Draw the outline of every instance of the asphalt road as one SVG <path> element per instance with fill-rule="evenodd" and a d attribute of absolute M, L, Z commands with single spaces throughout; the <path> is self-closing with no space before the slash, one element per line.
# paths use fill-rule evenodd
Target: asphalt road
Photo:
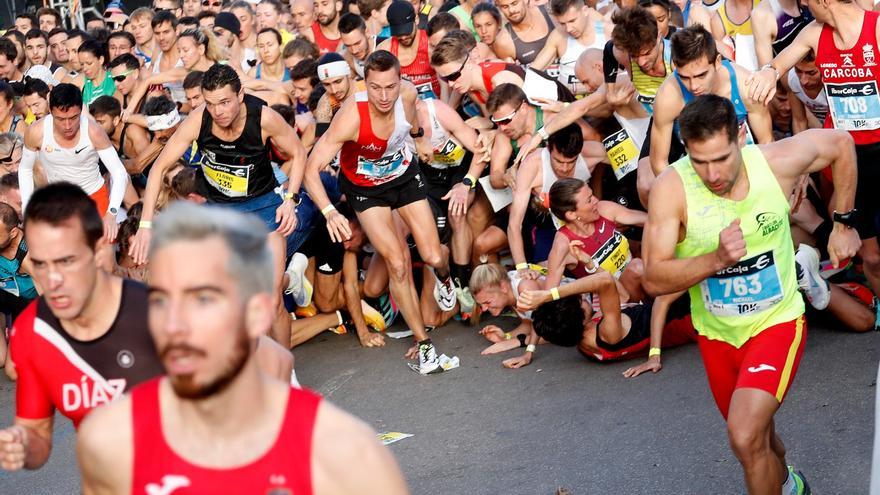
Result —
<path fill-rule="evenodd" d="M 460 357 L 462 367 L 440 375 L 421 377 L 405 367 L 402 356 L 409 342 L 390 340 L 386 349 L 361 349 L 353 335 L 339 336 L 327 333 L 295 350 L 300 382 L 315 389 L 336 404 L 362 418 L 379 432 L 397 431 L 415 435 L 389 446 L 401 465 L 414 494 L 551 494 L 561 485 L 576 494 L 744 494 L 740 467 L 728 448 L 724 424 L 711 398 L 696 345 L 664 351 L 664 368 L 659 374 L 626 381 L 620 374 L 630 363 L 600 365 L 586 361 L 575 350 L 541 345 L 531 366 L 516 371 L 501 368 L 502 356 L 479 356 L 485 342 L 474 329 L 454 323 L 431 334 L 442 352 Z M 777 416 L 777 429 L 788 447 L 788 461 L 804 472 L 816 494 L 864 494 L 868 489 L 874 417 L 875 378 L 879 356 L 877 333 L 860 335 L 841 333 L 815 326 L 810 329 L 805 356 L 788 399 Z M 0 473 L 0 494 L 76 494 L 78 487 L 74 451 L 74 432 L 65 419 L 56 428 L 54 452 L 48 465 L 35 473 Z M 14 385 L 3 378 L 0 382 L 0 422 L 11 421 L 14 411 Z"/>

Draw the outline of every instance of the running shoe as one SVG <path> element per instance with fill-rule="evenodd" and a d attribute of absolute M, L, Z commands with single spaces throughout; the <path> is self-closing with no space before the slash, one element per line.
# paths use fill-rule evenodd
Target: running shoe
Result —
<path fill-rule="evenodd" d="M 419 373 L 425 375 L 435 373 L 443 372 L 439 358 L 437 355 L 435 346 L 431 343 L 426 343 L 424 344 L 419 344 L 419 370 L 418 368 Z"/>
<path fill-rule="evenodd" d="M 793 466 L 789 465 L 788 467 L 788 475 L 794 482 L 794 484 L 789 492 L 782 495 L 811 495 L 811 489 L 805 477 L 801 471 L 795 471 Z"/>
<path fill-rule="evenodd" d="M 818 251 L 814 248 L 805 244 L 800 244 L 795 255 L 796 269 L 798 284 L 810 304 L 817 310 L 824 310 L 828 305 L 830 301 L 830 288 L 828 282 L 823 279 L 819 273 L 819 256 Z"/>
<path fill-rule="evenodd" d="M 295 253 L 292 258 L 285 272 L 289 278 L 287 287 L 285 293 L 290 294 L 293 298 L 296 305 L 300 307 L 308 306 L 311 302 L 313 291 L 313 287 L 305 275 L 305 271 L 308 265 L 308 260 L 306 256 L 300 253 Z"/>
<path fill-rule="evenodd" d="M 467 319 L 473 314 L 475 303 L 475 301 L 468 287 L 456 287 L 455 289 L 458 302 L 459 302 L 460 312 L 463 318 Z"/>
<path fill-rule="evenodd" d="M 439 279 L 433 269 L 432 269 L 435 279 L 435 285 L 433 293 L 435 300 L 442 311 L 450 311 L 454 309 L 457 298 L 456 297 L 455 287 L 453 282 L 451 276 L 447 276 L 443 281 L 439 280 Z"/>
<path fill-rule="evenodd" d="M 385 322 L 385 327 L 386 329 L 391 327 L 399 313 L 398 307 L 389 292 L 379 296 L 379 305 L 378 309 L 382 316 Z"/>
<path fill-rule="evenodd" d="M 381 313 L 362 300 L 361 305 L 364 318 L 366 325 L 376 331 L 381 332 L 386 331 L 385 321 Z"/>
<path fill-rule="evenodd" d="M 293 313 L 296 318 L 305 318 L 312 317 L 318 314 L 317 309 L 314 304 L 310 304 L 302 307 L 297 307 Z"/>

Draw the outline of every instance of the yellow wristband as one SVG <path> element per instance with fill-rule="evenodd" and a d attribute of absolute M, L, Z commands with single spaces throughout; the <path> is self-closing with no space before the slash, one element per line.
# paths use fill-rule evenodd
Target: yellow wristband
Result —
<path fill-rule="evenodd" d="M 141 220 L 139 223 L 139 229 L 151 229 L 152 227 L 152 221 L 146 220 Z"/>
<path fill-rule="evenodd" d="M 529 268 L 529 264 L 524 262 L 525 263 L 517 263 L 514 267 L 518 270 L 527 269 Z"/>
<path fill-rule="evenodd" d="M 335 211 L 336 209 L 334 205 L 332 204 L 327 205 L 329 206 L 324 207 L 321 211 L 322 214 L 326 217 L 331 211 Z"/>
<path fill-rule="evenodd" d="M 660 356 L 661 354 L 661 349 L 658 347 L 652 347 L 649 352 L 649 357 Z"/>
<path fill-rule="evenodd" d="M 536 348 L 537 347 L 533 344 L 528 344 L 530 345 L 526 346 L 526 352 L 533 353 L 535 352 Z"/>
<path fill-rule="evenodd" d="M 507 332 L 505 332 L 504 335 L 504 340 L 511 340 L 512 336 L 511 333 Z"/>
<path fill-rule="evenodd" d="M 560 293 L 559 295 L 558 287 L 555 287 L 550 289 L 550 293 L 553 300 L 559 300 L 560 298 Z"/>

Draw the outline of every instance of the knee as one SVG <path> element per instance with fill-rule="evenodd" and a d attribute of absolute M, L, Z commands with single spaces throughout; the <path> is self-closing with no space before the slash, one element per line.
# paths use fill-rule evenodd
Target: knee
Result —
<path fill-rule="evenodd" d="M 338 309 L 329 298 L 320 297 L 322 298 L 314 298 L 315 306 L 319 313 L 332 313 Z"/>
<path fill-rule="evenodd" d="M 732 450 L 741 463 L 746 464 L 750 462 L 758 455 L 769 448 L 769 444 L 766 430 L 762 428 L 758 428 L 745 422 L 740 422 L 729 418 L 728 425 L 728 436 L 730 445 Z"/>
<path fill-rule="evenodd" d="M 432 267 L 436 267 L 442 264 L 443 260 L 443 256 L 439 249 L 437 250 L 431 249 L 429 252 L 425 253 L 421 256 L 423 261 L 428 265 Z"/>
<path fill-rule="evenodd" d="M 395 255 L 395 256 L 385 259 L 388 272 L 390 278 L 396 281 L 401 281 L 406 280 L 408 265 L 404 256 Z"/>
<path fill-rule="evenodd" d="M 863 262 L 863 268 L 867 271 L 873 274 L 877 274 L 880 273 L 880 250 L 874 248 L 869 249 L 863 249 L 859 254 Z"/>

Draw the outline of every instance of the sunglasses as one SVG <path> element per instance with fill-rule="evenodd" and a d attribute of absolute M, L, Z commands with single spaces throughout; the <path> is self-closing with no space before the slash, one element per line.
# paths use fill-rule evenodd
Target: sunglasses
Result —
<path fill-rule="evenodd" d="M 519 109 L 517 109 L 507 116 L 497 119 L 493 117 L 490 117 L 491 122 L 492 122 L 499 126 L 509 125 L 515 117 Z"/>
<path fill-rule="evenodd" d="M 211 2 L 208 0 L 204 0 L 203 2 L 202 0 L 202 5 L 206 7 L 220 7 L 222 6 L 222 2 Z"/>
<path fill-rule="evenodd" d="M 461 66 L 458 70 L 451 73 L 445 76 L 438 76 L 446 82 L 453 82 L 459 79 L 466 64 L 469 58 L 469 54 L 465 59 Z"/>
<path fill-rule="evenodd" d="M 155 7 L 154 10 L 155 12 L 172 11 L 172 9 L 168 8 Z"/>
<path fill-rule="evenodd" d="M 122 82 L 131 74 L 137 71 L 135 70 L 137 69 L 133 69 L 118 75 L 110 77 L 116 82 Z"/>
<path fill-rule="evenodd" d="M 14 145 L 9 155 L 3 158 L 0 158 L 0 164 L 6 164 L 14 162 L 12 157 L 16 148 Z"/>

